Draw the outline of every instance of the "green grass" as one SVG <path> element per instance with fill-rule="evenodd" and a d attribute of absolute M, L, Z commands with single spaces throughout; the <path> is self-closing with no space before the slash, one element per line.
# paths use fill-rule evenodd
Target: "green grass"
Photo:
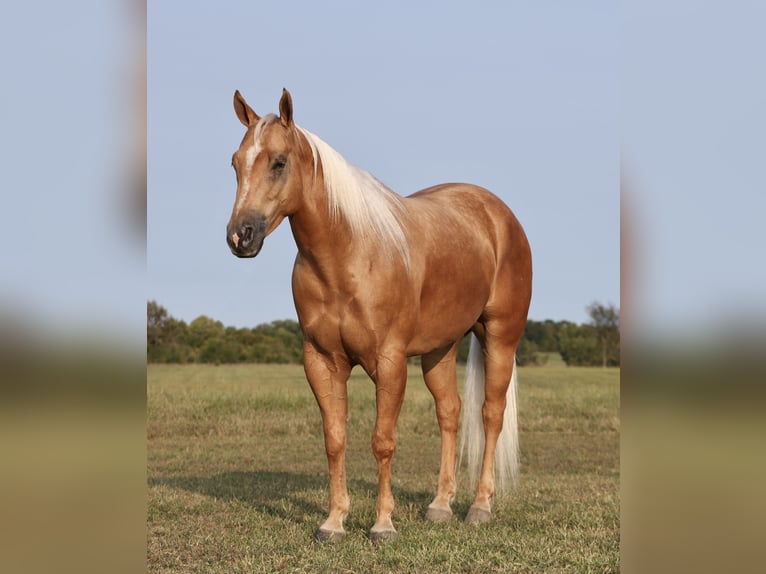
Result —
<path fill-rule="evenodd" d="M 422 517 L 434 493 L 439 464 L 439 434 L 432 400 L 417 369 L 413 367 L 397 431 L 398 444 L 393 466 L 393 487 L 397 506 L 393 517 L 400 536 L 396 544 L 373 547 L 366 537 L 375 517 L 376 467 L 369 443 L 375 414 L 374 385 L 357 369 L 350 379 L 347 472 L 352 505 L 346 524 L 348 535 L 340 545 L 314 543 L 315 530 L 327 515 L 328 483 L 320 416 L 300 366 L 242 366 L 150 365 L 148 369 L 148 567 L 150 572 L 208 573 L 275 572 L 614 572 L 619 571 L 619 370 L 594 368 L 538 367 L 519 370 L 522 482 L 511 496 L 496 500 L 492 523 L 471 528 L 458 520 L 445 524 L 426 523 Z M 458 496 L 452 509 L 462 519 L 472 500 L 461 471 Z"/>

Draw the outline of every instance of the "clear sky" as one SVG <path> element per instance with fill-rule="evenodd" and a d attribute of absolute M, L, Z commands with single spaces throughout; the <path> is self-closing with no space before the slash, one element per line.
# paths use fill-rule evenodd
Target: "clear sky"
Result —
<path fill-rule="evenodd" d="M 766 86 L 764 70 L 766 3 L 740 0 L 734 2 L 658 1 L 624 3 L 622 7 L 623 53 L 620 133 L 623 144 L 624 179 L 630 192 L 626 205 L 631 227 L 633 259 L 628 283 L 633 311 L 628 323 L 648 336 L 659 331 L 708 338 L 721 337 L 720 323 L 762 328 L 766 325 L 766 226 L 763 219 L 766 214 L 766 113 Z"/>
<path fill-rule="evenodd" d="M 142 230 L 137 227 L 127 193 L 127 181 L 136 181 L 127 159 L 134 146 L 137 63 L 134 58 L 142 21 L 131 1 L 76 0 L 67 3 L 39 1 L 4 3 L 0 11 L 0 68 L 2 72 L 2 93 L 0 97 L 0 246 L 0 328 L 7 314 L 15 321 L 31 321 L 69 337 L 73 331 L 105 330 L 133 340 L 145 339 L 145 263 Z"/>
<path fill-rule="evenodd" d="M 296 251 L 287 222 L 269 237 L 257 259 L 239 260 L 229 253 L 224 233 L 235 195 L 235 178 L 229 162 L 244 133 L 230 103 L 237 88 L 260 115 L 276 111 L 283 86 L 292 92 L 296 122 L 322 138 L 355 164 L 367 170 L 403 196 L 442 181 L 465 181 L 485 186 L 503 198 L 524 225 L 534 252 L 534 290 L 530 318 L 587 321 L 585 307 L 594 300 L 619 305 L 618 12 L 613 2 L 392 2 L 380 3 L 340 2 L 191 2 L 180 11 L 172 2 L 150 2 L 148 15 L 149 191 L 147 296 L 164 305 L 173 316 L 189 321 L 203 313 L 228 325 L 247 326 L 295 315 L 290 289 L 291 270 Z"/>
<path fill-rule="evenodd" d="M 229 253 L 223 236 L 236 189 L 229 160 L 243 133 L 230 105 L 234 89 L 240 89 L 259 113 L 275 112 L 283 85 L 293 92 L 296 120 L 403 195 L 445 180 L 469 181 L 491 188 L 513 208 L 526 228 L 534 251 L 535 279 L 531 318 L 586 321 L 585 306 L 595 300 L 619 304 L 619 168 L 632 193 L 626 204 L 634 235 L 630 285 L 635 309 L 631 319 L 646 326 L 683 325 L 694 330 L 723 316 L 766 316 L 764 158 L 766 154 L 763 63 L 765 6 L 757 2 L 700 3 L 695 1 L 595 2 L 380 3 L 188 2 L 149 2 L 148 21 L 148 232 L 146 258 L 124 214 L 124 155 L 138 122 L 130 112 L 135 14 L 126 2 L 78 0 L 64 6 L 59 2 L 5 3 L 0 14 L 0 61 L 4 73 L 0 126 L 2 206 L 0 210 L 0 307 L 63 323 L 82 318 L 130 326 L 143 338 L 146 299 L 156 299 L 175 316 L 188 321 L 203 313 L 234 326 L 294 317 L 289 284 L 295 248 L 286 224 L 269 239 L 255 260 L 238 260 Z"/>

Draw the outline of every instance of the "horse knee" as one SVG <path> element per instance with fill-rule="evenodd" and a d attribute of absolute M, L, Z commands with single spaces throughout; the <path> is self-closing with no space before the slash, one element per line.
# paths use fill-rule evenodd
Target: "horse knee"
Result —
<path fill-rule="evenodd" d="M 345 453 L 346 443 L 346 436 L 345 429 L 328 429 L 325 433 L 325 448 L 328 458 L 333 458 L 341 456 Z"/>
<path fill-rule="evenodd" d="M 375 456 L 378 461 L 389 459 L 393 456 L 395 448 L 395 440 L 393 437 L 384 435 L 380 433 L 374 432 L 372 438 L 372 449 Z"/>
<path fill-rule="evenodd" d="M 505 397 L 502 397 L 502 400 L 490 401 L 485 401 L 482 410 L 482 415 L 485 422 L 485 426 L 490 425 L 498 425 L 502 426 L 504 411 L 505 411 L 506 403 Z"/>
<path fill-rule="evenodd" d="M 444 432 L 457 432 L 459 420 L 459 416 L 461 405 L 459 397 L 456 401 L 447 403 L 443 402 L 437 405 L 436 411 L 440 429 Z"/>

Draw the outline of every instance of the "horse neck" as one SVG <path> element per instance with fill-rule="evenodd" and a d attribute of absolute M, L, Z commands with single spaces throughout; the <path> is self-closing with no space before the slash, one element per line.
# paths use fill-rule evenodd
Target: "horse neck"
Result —
<path fill-rule="evenodd" d="M 328 202 L 328 195 L 324 185 L 323 173 L 320 162 L 315 174 L 312 164 L 304 168 L 301 175 L 302 183 L 302 197 L 301 206 L 289 218 L 291 228 L 301 259 L 312 266 L 318 274 L 331 282 L 334 276 L 343 272 L 353 240 L 352 232 L 348 224 L 341 218 L 335 218 L 331 215 Z"/>

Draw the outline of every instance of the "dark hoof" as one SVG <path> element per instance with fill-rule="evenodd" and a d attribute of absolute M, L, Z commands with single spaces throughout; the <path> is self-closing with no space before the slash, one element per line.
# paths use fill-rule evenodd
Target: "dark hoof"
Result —
<path fill-rule="evenodd" d="M 470 524 L 479 524 L 489 522 L 491 519 L 491 512 L 484 509 L 473 506 L 471 506 L 465 519 L 465 523 Z"/>
<path fill-rule="evenodd" d="M 375 545 L 383 543 L 393 543 L 397 541 L 398 537 L 398 533 L 394 530 L 388 530 L 374 531 L 370 530 L 370 541 Z"/>
<path fill-rule="evenodd" d="M 425 518 L 426 520 L 436 522 L 447 522 L 453 519 L 453 515 L 451 510 L 442 509 L 438 508 L 433 508 L 429 507 L 426 513 Z"/>
<path fill-rule="evenodd" d="M 317 541 L 322 542 L 327 542 L 336 543 L 340 542 L 344 539 L 346 534 L 344 531 L 340 531 L 324 530 L 320 528 L 317 532 L 316 537 Z"/>

